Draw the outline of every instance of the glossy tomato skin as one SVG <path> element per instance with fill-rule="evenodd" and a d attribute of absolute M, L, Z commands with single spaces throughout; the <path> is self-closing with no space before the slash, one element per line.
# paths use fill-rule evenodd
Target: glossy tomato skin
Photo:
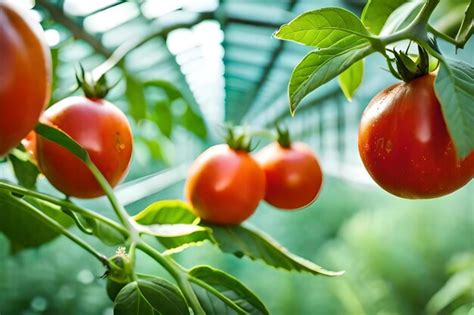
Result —
<path fill-rule="evenodd" d="M 91 159 L 112 186 L 116 186 L 126 174 L 130 163 L 133 145 L 131 129 L 126 117 L 116 106 L 102 99 L 91 99 L 83 97 L 69 97 L 52 106 L 43 114 L 41 121 L 57 128 L 69 135 L 88 151 Z M 94 198 L 105 194 L 91 173 L 81 160 L 62 147 L 38 135 L 36 147 L 36 156 L 40 170 L 57 189 L 70 196 L 82 198 Z"/>
<path fill-rule="evenodd" d="M 217 224 L 229 225 L 238 224 L 250 217 L 256 209 L 259 203 L 263 199 L 265 190 L 265 175 L 255 160 L 246 151 L 237 151 L 224 144 L 220 144 L 209 148 L 196 159 L 190 170 L 185 189 L 186 198 L 190 201 L 197 215 L 206 221 Z"/>
<path fill-rule="evenodd" d="M 51 65 L 50 51 L 45 42 L 40 25 L 34 22 L 31 17 L 14 6 L 0 0 L 0 156 L 5 155 L 21 141 L 35 126 L 50 97 Z"/>
<path fill-rule="evenodd" d="M 35 154 L 36 148 L 36 134 L 34 131 L 30 131 L 25 138 L 21 140 L 21 142 L 25 148 L 27 152 L 29 152 L 33 158 L 34 159 L 36 160 L 36 152 Z"/>
<path fill-rule="evenodd" d="M 433 87 L 435 76 L 431 75 L 427 75 L 406 83 L 398 83 L 384 90 L 374 97 L 367 107 L 362 116 L 360 127 L 358 145 L 361 158 L 368 172 L 377 183 L 388 192 L 404 198 L 417 199 L 439 197 L 450 193 L 458 189 L 470 181 L 474 174 L 474 152 L 464 159 L 458 161 L 451 137 L 448 133 L 443 117 L 440 105 L 436 97 Z"/>
<path fill-rule="evenodd" d="M 310 148 L 305 143 L 291 143 L 290 147 L 284 147 L 277 143 L 273 143 L 267 146 L 257 153 L 256 158 L 265 173 L 266 179 L 266 186 L 265 201 L 274 206 L 281 209 L 290 210 L 298 209 L 306 206 L 313 202 L 317 197 L 321 189 L 323 176 L 319 162 L 317 158 Z"/>

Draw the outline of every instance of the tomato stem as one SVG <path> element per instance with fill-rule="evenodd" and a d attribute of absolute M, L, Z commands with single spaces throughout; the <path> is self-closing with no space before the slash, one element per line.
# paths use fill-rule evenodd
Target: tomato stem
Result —
<path fill-rule="evenodd" d="M 123 227 L 112 220 L 93 211 L 83 208 L 72 203 L 66 200 L 62 200 L 49 195 L 30 190 L 23 187 L 5 183 L 0 181 L 0 188 L 8 191 L 32 197 L 36 199 L 43 200 L 65 208 L 85 216 L 91 218 L 98 220 L 115 229 L 125 236 L 128 236 L 129 234 L 128 230 Z"/>
<path fill-rule="evenodd" d="M 72 233 L 59 223 L 29 203 L 22 199 L 18 198 L 18 201 L 22 203 L 24 207 L 19 207 L 22 209 L 28 209 L 32 213 L 40 220 L 54 230 L 62 234 L 71 240 L 98 259 L 103 265 L 108 266 L 108 261 L 107 257 L 99 252 L 86 242 L 79 237 Z"/>
<path fill-rule="evenodd" d="M 184 296 L 186 300 L 196 315 L 204 315 L 206 314 L 202 307 L 193 290 L 189 281 L 189 277 L 185 269 L 171 259 L 163 255 L 148 244 L 147 242 L 141 241 L 137 244 L 137 248 L 141 250 L 163 266 L 173 277 L 176 281 Z"/>

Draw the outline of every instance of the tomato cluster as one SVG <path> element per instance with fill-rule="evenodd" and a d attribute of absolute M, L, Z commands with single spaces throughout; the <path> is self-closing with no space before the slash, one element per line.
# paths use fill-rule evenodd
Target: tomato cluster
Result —
<path fill-rule="evenodd" d="M 288 210 L 296 209 L 306 206 L 315 200 L 320 190 L 322 182 L 322 173 L 317 159 L 313 152 L 303 143 L 288 143 L 284 144 L 276 142 L 267 146 L 257 153 L 255 159 L 248 153 L 247 148 L 234 147 L 224 144 L 215 145 L 204 152 L 197 158 L 190 170 L 185 189 L 186 198 L 192 204 L 196 214 L 206 221 L 217 224 L 238 224 L 250 217 L 255 211 L 259 203 L 263 199 L 275 207 Z"/>
<path fill-rule="evenodd" d="M 4 155 L 21 141 L 25 147 L 35 158 L 41 171 L 56 188 L 69 196 L 88 198 L 96 197 L 105 194 L 92 174 L 81 160 L 61 146 L 35 134 L 32 130 L 39 120 L 63 131 L 87 150 L 92 161 L 113 187 L 125 176 L 129 166 L 132 152 L 133 140 L 130 126 L 126 117 L 117 107 L 102 99 L 107 91 L 101 82 L 82 81 L 86 97 L 69 97 L 52 106 L 42 114 L 44 108 L 49 101 L 51 84 L 51 63 L 50 52 L 44 41 L 41 27 L 23 12 L 12 5 L 2 1 L 0 5 L 0 50 L 2 54 L 0 61 L 0 156 Z"/>

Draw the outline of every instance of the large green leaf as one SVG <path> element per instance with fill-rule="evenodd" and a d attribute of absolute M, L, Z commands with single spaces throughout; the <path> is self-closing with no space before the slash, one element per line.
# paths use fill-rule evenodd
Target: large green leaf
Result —
<path fill-rule="evenodd" d="M 351 101 L 353 96 L 357 89 L 360 85 L 363 79 L 364 67 L 363 60 L 359 60 L 353 64 L 347 69 L 339 75 L 339 84 L 344 94 L 349 101 Z"/>
<path fill-rule="evenodd" d="M 30 211 L 29 207 L 33 206 L 40 210 L 45 214 L 66 227 L 72 225 L 72 220 L 63 213 L 59 207 L 47 202 L 28 198 L 20 198 L 6 191 L 0 190 L 0 231 L 8 237 L 11 244 L 11 252 L 15 253 L 23 249 L 28 248 L 37 247 L 54 239 L 61 234 L 57 231 L 45 224 L 38 218 L 36 214 Z"/>
<path fill-rule="evenodd" d="M 189 104 L 186 105 L 185 109 L 182 114 L 177 117 L 178 123 L 186 129 L 194 134 L 198 137 L 204 139 L 207 135 L 207 130 L 206 125 L 202 117 L 193 110 Z"/>
<path fill-rule="evenodd" d="M 270 314 L 264 305 L 255 294 L 237 279 L 230 275 L 219 270 L 206 266 L 199 266 L 192 269 L 189 274 L 193 283 L 193 288 L 202 306 L 208 315 L 233 314 L 248 314 L 257 315 Z"/>
<path fill-rule="evenodd" d="M 134 218 L 136 222 L 142 225 L 142 229 L 151 235 L 155 236 L 163 245 L 169 249 L 173 249 L 174 252 L 192 245 L 197 245 L 205 241 L 215 242 L 212 232 L 209 228 L 197 225 L 199 219 L 193 214 L 190 206 L 185 202 L 177 200 L 167 200 L 155 202 L 136 215 Z"/>
<path fill-rule="evenodd" d="M 346 49 L 330 48 L 313 51 L 307 54 L 299 64 L 295 68 L 292 74 L 289 84 L 289 91 L 290 109 L 293 114 L 303 98 L 314 90 L 337 76 L 343 72 L 353 64 L 373 52 L 371 44 L 365 40 L 357 46 Z"/>
<path fill-rule="evenodd" d="M 452 138 L 459 157 L 464 158 L 474 149 L 474 107 L 473 103 L 474 89 L 474 67 L 464 62 L 449 59 L 441 63 L 440 68 L 435 84 L 435 90 L 439 100 L 440 100 L 441 106 L 448 130 Z"/>
<path fill-rule="evenodd" d="M 276 38 L 288 40 L 307 45 L 322 48 L 337 47 L 342 48 L 346 48 L 355 46 L 366 40 L 369 34 L 358 17 L 351 12 L 341 8 L 324 8 L 318 10 L 310 11 L 303 13 L 287 24 L 283 25 L 274 35 Z"/>
<path fill-rule="evenodd" d="M 388 18 L 396 9 L 409 0 L 389 0 L 391 1 L 383 0 L 369 0 L 363 10 L 361 18 L 363 23 L 368 29 L 371 33 L 375 34 L 379 34 Z"/>
<path fill-rule="evenodd" d="M 222 251 L 234 254 L 238 257 L 246 256 L 253 260 L 261 260 L 271 266 L 284 269 L 289 271 L 308 272 L 316 275 L 337 276 L 344 272 L 337 272 L 329 271 L 309 261 L 295 255 L 291 253 L 286 249 L 264 233 L 248 227 L 240 226 L 219 226 L 206 224 L 205 226 L 212 228 L 214 237 L 218 245 Z"/>
<path fill-rule="evenodd" d="M 149 278 L 147 279 L 139 279 L 124 286 L 115 298 L 114 307 L 114 315 L 189 315 L 188 307 L 180 291 L 174 285 L 163 279 L 157 278 Z"/>

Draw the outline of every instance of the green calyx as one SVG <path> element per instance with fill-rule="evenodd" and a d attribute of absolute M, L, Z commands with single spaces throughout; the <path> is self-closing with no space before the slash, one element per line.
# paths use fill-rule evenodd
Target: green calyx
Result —
<path fill-rule="evenodd" d="M 105 74 L 100 76 L 97 80 L 93 78 L 92 73 L 86 72 L 82 66 L 79 66 L 79 71 L 76 72 L 76 80 L 78 85 L 83 91 L 86 97 L 91 98 L 98 98 L 103 99 L 107 95 L 109 91 L 113 86 L 109 86 L 106 79 Z"/>
<path fill-rule="evenodd" d="M 248 152 L 252 151 L 252 147 L 251 138 L 245 131 L 237 131 L 231 126 L 227 126 L 226 128 L 227 134 L 225 137 L 225 141 L 228 145 L 231 148 L 237 151 L 243 151 Z"/>
<path fill-rule="evenodd" d="M 291 146 L 291 143 L 289 131 L 287 127 L 282 127 L 277 124 L 276 126 L 277 134 L 277 141 L 281 147 L 288 148 Z"/>
<path fill-rule="evenodd" d="M 401 51 L 391 50 L 394 56 L 394 62 L 396 66 L 397 70 L 391 69 L 393 74 L 399 79 L 408 82 L 420 77 L 424 76 L 430 72 L 430 59 L 428 54 L 426 50 L 422 47 L 418 45 L 418 55 L 410 55 L 407 50 L 406 52 Z"/>
<path fill-rule="evenodd" d="M 120 247 L 117 251 L 115 255 L 108 259 L 108 263 L 107 265 L 108 269 L 103 277 L 115 282 L 122 283 L 127 283 L 133 281 L 133 267 L 130 258 L 125 251 L 125 248 Z"/>

